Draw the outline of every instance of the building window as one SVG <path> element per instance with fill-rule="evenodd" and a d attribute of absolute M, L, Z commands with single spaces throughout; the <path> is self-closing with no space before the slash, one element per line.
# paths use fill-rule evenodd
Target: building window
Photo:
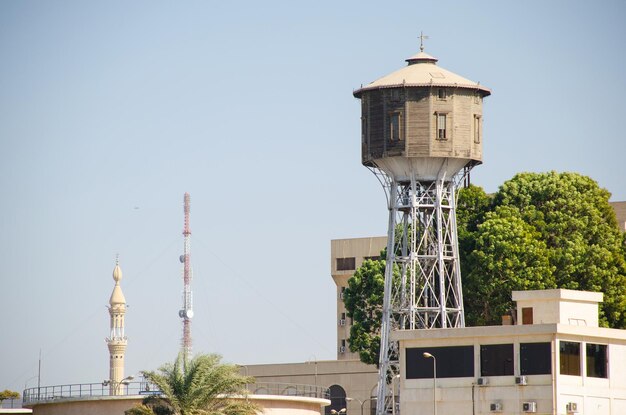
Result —
<path fill-rule="evenodd" d="M 339 297 L 340 300 L 343 300 L 345 295 L 346 287 L 341 287 Z"/>
<path fill-rule="evenodd" d="M 365 260 L 377 261 L 381 259 L 381 257 L 379 256 L 365 256 L 364 259 Z"/>
<path fill-rule="evenodd" d="M 480 126 L 481 122 L 481 117 L 478 115 L 474 115 L 474 143 L 479 144 L 481 139 L 480 134 L 481 130 Z"/>
<path fill-rule="evenodd" d="M 437 378 L 470 377 L 474 377 L 474 346 L 468 346 L 433 347 L 415 348 L 406 348 L 406 379 L 433 379 L 433 365 L 432 358 L 423 357 L 423 353 L 427 352 L 433 355 L 437 360 Z"/>
<path fill-rule="evenodd" d="M 588 377 L 604 378 L 608 378 L 607 345 L 587 343 L 586 346 L 586 371 Z"/>
<path fill-rule="evenodd" d="M 530 375 L 551 374 L 551 343 L 547 342 L 548 343 L 520 343 L 520 375 Z"/>
<path fill-rule="evenodd" d="M 526 307 L 522 308 L 522 324 L 526 325 L 527 324 L 533 324 L 533 311 L 532 307 Z"/>
<path fill-rule="evenodd" d="M 581 372 L 580 351 L 580 343 L 575 342 L 559 341 L 560 374 L 565 375 L 580 376 Z"/>
<path fill-rule="evenodd" d="M 436 114 L 437 126 L 437 139 L 441 140 L 445 140 L 448 138 L 447 129 L 447 114 L 438 113 Z"/>
<path fill-rule="evenodd" d="M 480 353 L 481 371 L 481 376 L 510 376 L 514 375 L 514 351 L 513 344 L 498 344 L 496 345 L 481 345 Z"/>
<path fill-rule="evenodd" d="M 396 142 L 402 140 L 401 125 L 401 114 L 398 112 L 394 112 L 389 114 L 389 138 L 391 142 Z"/>
<path fill-rule="evenodd" d="M 438 91 L 438 99 L 441 100 L 445 100 L 447 97 L 447 93 L 446 89 L 443 88 L 439 88 Z"/>
<path fill-rule="evenodd" d="M 389 96 L 392 101 L 399 101 L 401 97 L 400 96 L 400 90 L 398 89 L 391 89 L 389 92 Z"/>
<path fill-rule="evenodd" d="M 347 258 L 337 258 L 336 261 L 336 267 L 338 271 L 354 270 L 356 269 L 355 262 L 355 257 L 349 257 Z"/>

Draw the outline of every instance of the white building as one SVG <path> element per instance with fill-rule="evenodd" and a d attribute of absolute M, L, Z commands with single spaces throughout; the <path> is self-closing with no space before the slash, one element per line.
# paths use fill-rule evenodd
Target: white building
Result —
<path fill-rule="evenodd" d="M 626 331 L 598 327 L 598 303 L 602 301 L 602 294 L 589 292 L 556 289 L 539 291 L 513 291 L 513 300 L 517 302 L 517 324 L 511 325 L 404 331 L 393 332 L 393 338 L 400 342 L 401 371 L 399 408 L 401 414 L 473 415 L 498 413 L 507 414 L 583 414 L 587 415 L 626 414 Z M 433 367 L 436 363 L 437 378 L 433 379 Z"/>

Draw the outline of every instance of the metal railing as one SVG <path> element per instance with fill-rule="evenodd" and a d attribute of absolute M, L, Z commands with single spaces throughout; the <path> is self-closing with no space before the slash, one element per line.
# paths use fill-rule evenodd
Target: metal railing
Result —
<path fill-rule="evenodd" d="M 255 383 L 247 385 L 249 393 L 253 395 L 274 395 L 289 396 L 308 397 L 329 399 L 330 393 L 328 388 L 323 387 L 303 384 L 281 383 Z"/>
<path fill-rule="evenodd" d="M 101 382 L 99 383 L 71 384 L 65 385 L 44 386 L 25 389 L 22 396 L 24 405 L 38 402 L 51 400 L 103 396 L 110 396 L 110 385 Z M 150 394 L 151 385 L 146 382 L 124 382 L 119 385 L 119 396 L 135 395 Z M 152 387 L 153 390 L 159 390 L 155 387 Z"/>
<path fill-rule="evenodd" d="M 102 383 L 88 383 L 84 384 L 75 384 L 46 386 L 30 388 L 23 391 L 22 399 L 24 405 L 34 404 L 38 402 L 56 400 L 75 399 L 92 397 L 107 396 L 111 395 L 109 386 Z M 308 397 L 329 399 L 329 389 L 319 386 L 285 383 L 252 383 L 247 385 L 247 389 L 251 395 L 274 395 Z M 119 393 L 115 396 L 160 395 L 160 390 L 154 385 L 144 381 L 140 382 L 125 382 L 119 385 Z"/>

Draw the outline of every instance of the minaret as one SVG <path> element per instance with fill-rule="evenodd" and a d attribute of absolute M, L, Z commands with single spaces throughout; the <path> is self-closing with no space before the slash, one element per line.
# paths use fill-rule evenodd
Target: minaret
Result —
<path fill-rule="evenodd" d="M 110 306 L 108 307 L 110 316 L 110 337 L 106 339 L 110 355 L 110 374 L 108 380 L 110 395 L 117 395 L 121 394 L 121 390 L 120 386 L 124 378 L 124 357 L 127 344 L 127 338 L 124 332 L 124 321 L 126 309 L 126 301 L 119 283 L 122 278 L 122 272 L 117 260 L 113 273 L 113 277 L 115 284 L 109 302 Z"/>

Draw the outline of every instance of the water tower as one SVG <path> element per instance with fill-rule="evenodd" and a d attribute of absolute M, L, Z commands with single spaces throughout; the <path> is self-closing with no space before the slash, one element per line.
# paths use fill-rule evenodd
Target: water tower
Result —
<path fill-rule="evenodd" d="M 385 189 L 389 211 L 388 234 L 378 385 L 377 415 L 391 413 L 394 404 L 393 379 L 399 372 L 397 343 L 391 340 L 390 332 L 394 330 L 464 327 L 464 317 L 457 235 L 455 198 L 457 187 L 472 167 L 482 163 L 482 100 L 491 93 L 489 89 L 438 66 L 437 59 L 424 52 L 423 41 L 420 52 L 406 60 L 407 66 L 354 91 L 354 97 L 361 99 L 362 117 L 362 164 L 374 172 Z"/>

